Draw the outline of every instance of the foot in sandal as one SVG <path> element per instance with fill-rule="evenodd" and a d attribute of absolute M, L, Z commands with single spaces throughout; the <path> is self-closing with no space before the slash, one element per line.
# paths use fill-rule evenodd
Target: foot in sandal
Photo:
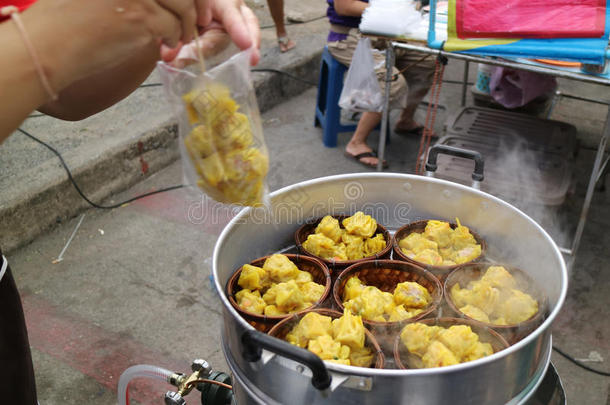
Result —
<path fill-rule="evenodd" d="M 346 157 L 354 159 L 361 164 L 368 167 L 376 168 L 379 160 L 378 161 L 377 154 L 365 143 L 355 143 L 351 142 L 347 144 L 347 145 L 344 153 Z M 389 167 L 387 163 L 384 159 L 383 166 L 384 168 Z"/>
<path fill-rule="evenodd" d="M 281 36 L 283 37 L 278 37 L 278 44 L 279 48 L 282 53 L 286 52 L 292 49 L 296 46 L 296 43 L 288 37 L 286 36 Z"/>

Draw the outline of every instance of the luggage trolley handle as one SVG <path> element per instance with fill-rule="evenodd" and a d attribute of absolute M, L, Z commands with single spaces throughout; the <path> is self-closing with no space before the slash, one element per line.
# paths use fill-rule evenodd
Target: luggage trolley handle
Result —
<path fill-rule="evenodd" d="M 472 174 L 472 181 L 473 179 L 472 187 L 476 189 L 480 189 L 480 183 L 484 178 L 484 158 L 482 154 L 474 150 L 464 149 L 446 145 L 435 145 L 429 149 L 428 160 L 425 166 L 426 172 L 426 176 L 433 177 L 435 172 L 437 169 L 437 158 L 439 154 L 444 154 L 452 156 L 470 159 L 474 160 L 475 164 L 474 170 Z"/>

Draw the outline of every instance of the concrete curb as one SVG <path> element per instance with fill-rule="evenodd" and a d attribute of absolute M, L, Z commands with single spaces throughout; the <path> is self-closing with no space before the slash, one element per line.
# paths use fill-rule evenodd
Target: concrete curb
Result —
<path fill-rule="evenodd" d="M 97 203 L 114 194 L 124 190 L 170 164 L 179 158 L 177 143 L 177 125 L 173 119 L 156 128 L 152 128 L 116 146 L 100 151 L 97 157 L 71 169 L 74 178 L 85 194 L 93 201 Z M 35 237 L 51 229 L 56 225 L 79 214 L 90 205 L 79 196 L 64 172 L 63 175 L 37 189 L 30 189 L 11 199 L 8 204 L 0 207 L 0 221 L 2 228 L 0 235 L 0 244 L 5 252 L 9 252 L 32 241 Z M 303 92 L 310 85 L 277 73 L 253 72 L 254 83 L 260 110 L 265 111 L 287 99 Z M 317 49 L 302 53 L 283 64 L 271 64 L 269 58 L 262 59 L 261 66 L 285 71 L 310 82 L 317 82 L 321 50 Z M 45 162 L 39 169 L 58 163 Z M 142 161 L 146 162 L 148 170 L 143 170 Z"/>

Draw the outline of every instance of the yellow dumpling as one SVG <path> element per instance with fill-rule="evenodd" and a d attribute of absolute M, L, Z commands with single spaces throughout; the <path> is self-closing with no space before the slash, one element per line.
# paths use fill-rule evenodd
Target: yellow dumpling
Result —
<path fill-rule="evenodd" d="M 437 340 L 444 344 L 455 356 L 459 361 L 465 354 L 470 352 L 475 344 L 478 342 L 478 335 L 471 331 L 470 326 L 464 325 L 454 325 L 439 332 L 437 336 Z"/>
<path fill-rule="evenodd" d="M 373 361 L 374 355 L 370 349 L 366 347 L 358 349 L 351 348 L 349 358 L 351 365 L 359 367 L 370 367 Z"/>
<path fill-rule="evenodd" d="M 212 127 L 216 136 L 216 144 L 218 148 L 224 151 L 235 149 L 244 149 L 252 144 L 252 134 L 250 124 L 247 116 L 239 112 L 235 112 L 229 116 L 225 121 L 219 121 Z"/>
<path fill-rule="evenodd" d="M 339 318 L 331 322 L 331 318 L 314 312 L 306 314 L 292 330 L 287 334 L 285 339 L 290 343 L 310 350 L 324 360 L 339 364 L 366 367 L 370 366 L 374 357 L 372 351 L 364 345 L 364 327 L 360 318 L 347 312 Z"/>
<path fill-rule="evenodd" d="M 343 261 L 348 260 L 346 247 L 344 243 L 339 243 L 334 246 L 332 257 L 328 258 L 329 259 L 334 260 L 338 260 Z"/>
<path fill-rule="evenodd" d="M 436 242 L 425 238 L 422 234 L 415 232 L 404 238 L 399 242 L 399 246 L 403 251 L 408 250 L 417 253 L 427 249 L 437 250 L 438 246 Z"/>
<path fill-rule="evenodd" d="M 299 270 L 295 278 L 296 283 L 298 284 L 302 284 L 306 283 L 311 282 L 313 281 L 313 277 L 311 273 L 304 271 Z"/>
<path fill-rule="evenodd" d="M 291 331 L 287 334 L 286 339 L 291 343 L 301 347 L 306 347 L 308 341 L 324 335 L 331 336 L 331 323 L 332 319 L 328 316 L 324 316 L 314 312 L 308 312 Z"/>
<path fill-rule="evenodd" d="M 325 286 L 316 283 L 312 281 L 310 281 L 300 285 L 300 288 L 303 295 L 305 301 L 312 304 L 318 301 L 322 296 L 325 290 Z"/>
<path fill-rule="evenodd" d="M 428 349 L 422 358 L 423 365 L 427 368 L 440 367 L 454 365 L 459 363 L 459 362 L 455 355 L 442 343 L 436 340 L 430 344 Z"/>
<path fill-rule="evenodd" d="M 456 250 L 450 259 L 457 264 L 462 264 L 470 261 L 475 259 L 480 256 L 482 251 L 481 249 L 481 245 L 475 244 L 477 245 L 468 245 L 460 250 Z"/>
<path fill-rule="evenodd" d="M 256 314 L 263 314 L 266 303 L 261 297 L 258 290 L 254 291 L 247 289 L 242 289 L 235 294 L 235 298 L 239 307 L 246 311 Z"/>
<path fill-rule="evenodd" d="M 463 358 L 463 362 L 473 361 L 493 354 L 493 349 L 491 344 L 487 343 L 477 342 L 471 349 Z"/>
<path fill-rule="evenodd" d="M 217 153 L 213 153 L 207 157 L 199 160 L 196 164 L 196 169 L 198 173 L 202 178 L 210 186 L 215 187 L 221 182 L 226 180 L 225 166 L 221 156 Z"/>
<path fill-rule="evenodd" d="M 372 256 L 381 251 L 386 247 L 386 242 L 382 234 L 376 234 L 375 237 L 368 239 L 364 242 L 364 257 Z"/>
<path fill-rule="evenodd" d="M 488 316 L 484 311 L 477 307 L 472 305 L 467 305 L 460 308 L 459 309 L 460 311 L 471 318 L 481 322 L 489 323 L 490 321 Z"/>
<path fill-rule="evenodd" d="M 431 249 L 425 249 L 417 253 L 413 258 L 413 260 L 430 265 L 437 266 L 442 264 L 443 260 L 441 256 L 435 251 Z"/>
<path fill-rule="evenodd" d="M 526 321 L 538 312 L 538 302 L 528 294 L 516 289 L 511 289 L 509 297 L 498 305 L 496 314 L 503 318 L 507 324 L 514 324 Z"/>
<path fill-rule="evenodd" d="M 340 359 L 341 351 L 341 344 L 328 335 L 323 335 L 311 340 L 310 340 L 307 346 L 307 349 L 318 355 L 321 359 L 326 360 L 336 360 Z M 346 356 L 349 357 L 349 350 Z"/>
<path fill-rule="evenodd" d="M 355 348 L 364 348 L 365 337 L 364 326 L 362 322 L 362 318 L 359 316 L 351 314 L 352 313 L 345 309 L 342 317 L 332 321 L 332 334 L 333 338 L 342 344 Z"/>
<path fill-rule="evenodd" d="M 307 239 L 302 245 L 305 250 L 317 256 L 321 257 L 325 259 L 332 259 L 335 255 L 335 248 L 336 246 L 333 240 L 322 234 L 310 234 Z"/>
<path fill-rule="evenodd" d="M 452 239 L 453 231 L 449 223 L 444 221 L 433 220 L 429 220 L 425 228 L 424 232 L 424 236 L 428 239 L 435 242 L 438 246 L 438 248 L 443 248 L 448 246 L 452 243 Z"/>
<path fill-rule="evenodd" d="M 264 288 L 269 285 L 269 278 L 266 270 L 262 268 L 248 264 L 245 264 L 242 268 L 240 276 L 238 280 L 238 285 L 245 289 L 254 290 L 259 290 Z"/>
<path fill-rule="evenodd" d="M 270 279 L 276 282 L 285 282 L 296 278 L 299 274 L 299 270 L 295 264 L 286 256 L 281 254 L 275 254 L 264 260 L 263 269 L 267 271 L 270 277 Z"/>
<path fill-rule="evenodd" d="M 484 275 L 481 277 L 481 281 L 485 282 L 494 287 L 499 288 L 516 288 L 516 282 L 514 278 L 504 267 L 500 266 L 490 266 L 486 271 Z"/>
<path fill-rule="evenodd" d="M 288 312 L 302 307 L 305 302 L 305 299 L 298 285 L 294 280 L 287 281 L 289 282 L 280 283 L 273 287 L 277 289 L 276 294 L 275 304 L 280 310 Z"/>
<path fill-rule="evenodd" d="M 343 300 L 344 302 L 355 298 L 359 296 L 362 292 L 365 286 L 357 276 L 353 276 L 349 279 L 348 279 L 345 285 L 343 293 Z"/>
<path fill-rule="evenodd" d="M 430 293 L 425 287 L 415 282 L 407 282 L 398 283 L 395 289 L 393 298 L 396 305 L 401 305 L 403 304 L 408 307 L 419 308 L 423 308 L 429 305 L 432 300 Z"/>
<path fill-rule="evenodd" d="M 264 315 L 267 316 L 279 316 L 286 315 L 286 312 L 280 310 L 274 305 L 267 305 L 264 310 Z"/>
<path fill-rule="evenodd" d="M 378 288 L 371 286 L 366 286 L 359 296 L 345 303 L 344 307 L 350 310 L 353 314 L 360 315 L 364 318 L 369 320 L 373 320 L 384 315 L 384 309 L 388 303 L 386 298 L 382 292 Z M 393 302 L 393 298 L 390 294 L 391 299 Z"/>
<path fill-rule="evenodd" d="M 451 297 L 453 301 L 458 308 L 463 307 L 467 305 L 471 302 L 471 297 L 472 291 L 468 289 L 462 289 L 459 283 L 455 283 L 452 287 L 450 291 Z"/>
<path fill-rule="evenodd" d="M 496 288 L 489 285 L 485 283 L 478 283 L 473 285 L 472 292 L 470 299 L 467 303 L 475 306 L 479 308 L 485 312 L 489 314 L 493 313 L 499 301 L 500 295 L 500 291 Z"/>
<path fill-rule="evenodd" d="M 410 353 L 418 356 L 422 360 L 412 359 L 412 365 L 419 367 L 436 367 L 447 366 L 473 360 L 493 354 L 492 346 L 488 343 L 479 342 L 479 336 L 466 325 L 454 325 L 446 329 L 438 326 L 430 326 L 420 323 L 412 323 L 404 327 L 400 336 L 402 342 Z"/>
<path fill-rule="evenodd" d="M 212 134 L 209 129 L 209 128 L 203 125 L 196 125 L 184 139 L 186 149 L 194 161 L 207 157 L 216 152 L 216 148 Z"/>
<path fill-rule="evenodd" d="M 403 328 L 400 336 L 403 343 L 408 351 L 422 357 L 431 343 L 436 337 L 442 328 L 435 326 L 431 327 L 421 323 L 410 323 Z"/>
<path fill-rule="evenodd" d="M 345 244 L 346 254 L 348 260 L 356 260 L 364 258 L 364 246 L 365 244 L 362 238 L 358 237 L 352 237 L 349 242 Z"/>
<path fill-rule="evenodd" d="M 358 235 L 364 238 L 370 238 L 375 232 L 377 228 L 377 224 L 374 218 L 368 215 L 365 215 L 363 212 L 359 211 L 353 215 L 343 220 L 342 223 L 347 232 L 353 235 Z"/>
<path fill-rule="evenodd" d="M 388 321 L 391 322 L 398 322 L 403 320 L 408 319 L 416 315 L 412 315 L 411 312 L 407 311 L 403 305 L 396 305 L 390 313 Z"/>
<path fill-rule="evenodd" d="M 476 240 L 467 227 L 460 224 L 457 218 L 458 226 L 456 227 L 451 235 L 451 244 L 456 251 L 463 249 L 463 248 L 477 244 Z"/>
<path fill-rule="evenodd" d="M 343 232 L 344 231 L 340 228 L 339 221 L 331 216 L 328 215 L 322 218 L 315 230 L 315 233 L 322 233 L 327 237 L 331 239 L 336 243 L 340 242 Z"/>

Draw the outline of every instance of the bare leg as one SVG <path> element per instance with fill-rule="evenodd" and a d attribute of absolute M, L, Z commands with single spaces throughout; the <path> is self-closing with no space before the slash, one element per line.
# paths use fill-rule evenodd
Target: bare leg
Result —
<path fill-rule="evenodd" d="M 346 146 L 346 152 L 353 156 L 363 153 L 373 151 L 367 144 L 366 141 L 371 132 L 379 123 L 381 119 L 381 113 L 371 112 L 364 112 L 350 141 Z M 361 162 L 371 166 L 377 166 L 378 159 L 374 157 L 365 157 L 360 159 Z"/>
<path fill-rule="evenodd" d="M 275 25 L 277 34 L 279 47 L 281 52 L 285 52 L 291 49 L 296 45 L 295 42 L 287 38 L 287 34 L 284 21 L 284 0 L 267 0 L 271 15 Z"/>
<path fill-rule="evenodd" d="M 409 103 L 402 111 L 399 119 L 395 126 L 395 128 L 399 130 L 408 131 L 416 128 L 420 126 L 414 119 L 414 115 L 418 107 L 419 102 L 424 98 L 428 90 L 427 88 L 419 90 L 416 94 L 409 94 L 409 102 L 413 98 L 418 102 L 414 103 Z"/>

